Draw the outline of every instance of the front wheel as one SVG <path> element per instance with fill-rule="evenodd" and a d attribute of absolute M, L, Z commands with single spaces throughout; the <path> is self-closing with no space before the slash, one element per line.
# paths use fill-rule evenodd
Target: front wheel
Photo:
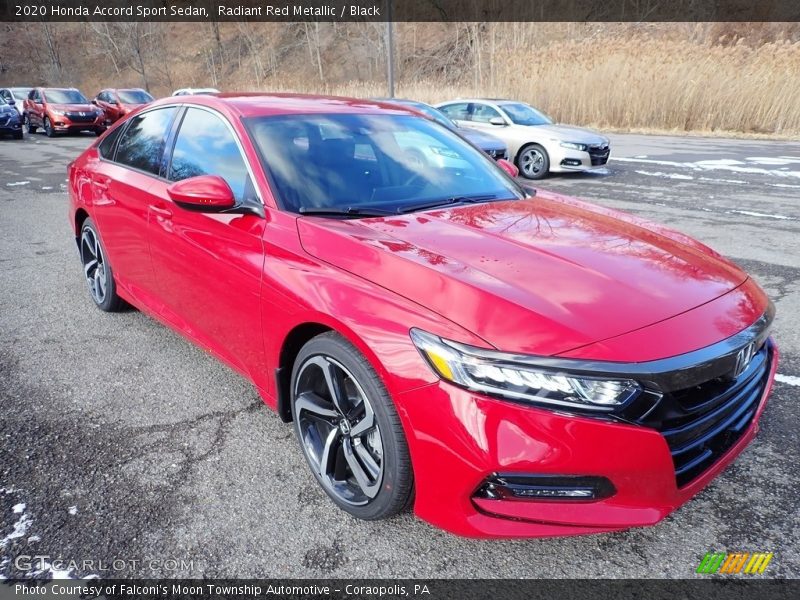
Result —
<path fill-rule="evenodd" d="M 537 144 L 531 144 L 522 148 L 517 157 L 517 165 L 521 175 L 528 179 L 534 180 L 543 178 L 548 173 L 550 166 L 549 157 L 546 150 L 541 146 Z"/>
<path fill-rule="evenodd" d="M 91 218 L 87 218 L 82 225 L 79 247 L 80 257 L 86 282 L 92 299 L 98 308 L 106 312 L 114 312 L 120 310 L 125 303 L 117 294 L 113 273 L 95 225 Z"/>
<path fill-rule="evenodd" d="M 45 134 L 50 138 L 54 137 L 55 133 L 51 122 L 49 118 L 50 117 L 45 117 L 43 125 L 44 125 Z"/>
<path fill-rule="evenodd" d="M 336 333 L 330 332 L 315 337 L 302 348 L 294 364 L 291 387 L 292 411 L 295 431 L 306 459 L 317 481 L 338 506 L 355 517 L 368 520 L 387 519 L 409 506 L 413 490 L 413 477 L 407 444 L 397 412 L 382 382 L 364 356 L 348 342 Z"/>
<path fill-rule="evenodd" d="M 26 129 L 28 134 L 34 134 L 38 128 L 32 124 L 30 118 L 28 114 L 24 114 L 23 118 L 25 129 Z"/>

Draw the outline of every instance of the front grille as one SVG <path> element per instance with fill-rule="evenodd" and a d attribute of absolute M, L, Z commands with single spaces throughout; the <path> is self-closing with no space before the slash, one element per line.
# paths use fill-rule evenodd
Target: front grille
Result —
<path fill-rule="evenodd" d="M 665 394 L 654 411 L 646 417 L 646 422 L 660 431 L 669 446 L 675 469 L 676 481 L 679 488 L 687 485 L 711 466 L 737 442 L 752 422 L 768 382 L 772 358 L 772 345 L 768 340 L 752 358 L 750 363 L 738 377 L 733 377 L 733 373 L 710 380 L 693 387 Z"/>
<path fill-rule="evenodd" d="M 507 151 L 504 149 L 494 149 L 492 150 L 487 150 L 486 152 L 489 156 L 495 160 L 503 159 L 507 158 Z"/>
<path fill-rule="evenodd" d="M 79 112 L 66 112 L 66 117 L 71 121 L 77 123 L 87 123 L 95 121 L 96 115 L 92 112 L 88 112 L 84 115 Z"/>
<path fill-rule="evenodd" d="M 607 163 L 610 153 L 610 149 L 608 144 L 597 144 L 588 146 L 588 152 L 590 156 L 592 166 L 599 166 L 604 165 Z"/>

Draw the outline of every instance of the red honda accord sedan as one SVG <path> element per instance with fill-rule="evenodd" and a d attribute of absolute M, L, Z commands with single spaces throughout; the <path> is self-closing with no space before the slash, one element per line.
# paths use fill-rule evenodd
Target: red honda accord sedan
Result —
<path fill-rule="evenodd" d="M 480 537 L 528 537 L 602 532 L 656 523 L 707 485 L 753 439 L 774 377 L 778 352 L 769 332 L 774 313 L 772 302 L 749 276 L 703 244 L 656 224 L 551 193 L 528 191 L 479 150 L 437 123 L 397 106 L 351 99 L 282 95 L 223 95 L 166 98 L 124 117 L 69 166 L 70 216 L 91 298 L 105 312 L 131 303 L 211 352 L 253 382 L 266 403 L 293 426 L 314 477 L 337 506 L 360 519 L 385 519 L 412 505 L 420 518 L 457 534 Z"/>

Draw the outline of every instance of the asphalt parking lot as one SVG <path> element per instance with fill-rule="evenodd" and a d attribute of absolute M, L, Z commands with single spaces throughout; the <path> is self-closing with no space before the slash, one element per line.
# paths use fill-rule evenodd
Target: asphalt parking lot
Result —
<path fill-rule="evenodd" d="M 774 333 L 782 352 L 779 375 L 757 439 L 729 469 L 698 496 L 656 527 L 590 537 L 493 542 L 462 539 L 432 528 L 409 514 L 382 523 L 359 522 L 338 511 L 313 481 L 290 428 L 262 404 L 252 386 L 209 355 L 137 311 L 104 315 L 93 306 L 84 284 L 67 220 L 66 164 L 95 138 L 87 135 L 50 140 L 38 134 L 19 142 L 0 139 L 0 510 L 0 577 L 31 576 L 16 569 L 19 556 L 46 556 L 55 570 L 71 560 L 82 564 L 72 575 L 234 577 L 689 577 L 707 551 L 764 551 L 776 553 L 764 577 L 800 577 L 800 519 L 796 488 L 800 473 L 800 447 L 797 436 L 800 406 L 800 143 L 623 135 L 612 136 L 612 162 L 600 173 L 549 177 L 540 186 L 650 218 L 698 238 L 743 266 L 759 281 L 778 306 Z"/>

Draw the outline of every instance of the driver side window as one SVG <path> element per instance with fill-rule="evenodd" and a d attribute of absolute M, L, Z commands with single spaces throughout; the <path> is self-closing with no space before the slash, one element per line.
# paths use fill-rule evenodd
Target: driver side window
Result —
<path fill-rule="evenodd" d="M 233 134 L 222 119 L 209 111 L 197 108 L 188 108 L 181 124 L 175 143 L 169 169 L 168 180 L 177 181 L 200 175 L 216 175 L 222 177 L 229 185 L 237 202 L 254 199 L 255 195 L 246 165 Z"/>

